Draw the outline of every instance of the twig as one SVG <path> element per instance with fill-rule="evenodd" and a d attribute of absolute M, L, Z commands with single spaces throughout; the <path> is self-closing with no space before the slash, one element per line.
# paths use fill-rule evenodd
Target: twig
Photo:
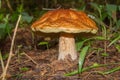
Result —
<path fill-rule="evenodd" d="M 4 66 L 3 57 L 2 59 L 1 51 L 0 54 L 0 58 L 2 69 L 3 71 L 5 67 Z"/>
<path fill-rule="evenodd" d="M 60 9 L 62 7 L 60 6 L 57 8 L 42 8 L 42 10 L 53 10 Z"/>
<path fill-rule="evenodd" d="M 9 64 L 13 54 L 13 49 L 15 38 L 17 30 L 21 17 L 21 15 L 19 15 L 19 17 L 15 27 L 15 29 L 12 40 L 10 50 L 8 59 L 4 70 L 1 76 L 2 76 L 2 80 L 5 80 L 6 75 L 8 67 L 9 67 Z"/>
<path fill-rule="evenodd" d="M 0 1 L 0 10 L 2 5 L 2 4 L 1 0 Z"/>
<path fill-rule="evenodd" d="M 107 41 L 105 39 L 104 44 L 104 53 L 107 54 Z M 106 57 L 104 57 L 104 62 L 106 65 Z"/>
<path fill-rule="evenodd" d="M 30 56 L 25 53 L 21 53 L 23 54 L 31 60 L 34 64 L 38 65 L 39 64 L 30 57 Z"/>
<path fill-rule="evenodd" d="M 42 10 L 55 10 L 57 9 L 49 8 L 42 8 Z"/>
<path fill-rule="evenodd" d="M 7 5 L 11 12 L 13 12 L 13 10 L 10 4 L 9 0 L 6 0 Z"/>

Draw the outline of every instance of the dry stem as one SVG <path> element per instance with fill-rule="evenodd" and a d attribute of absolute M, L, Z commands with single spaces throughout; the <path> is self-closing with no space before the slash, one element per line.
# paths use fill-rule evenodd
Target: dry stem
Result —
<path fill-rule="evenodd" d="M 9 8 L 12 13 L 13 11 L 13 10 L 9 1 L 10 0 L 6 0 L 8 8 Z"/>
<path fill-rule="evenodd" d="M 0 51 L 0 58 L 2 69 L 2 71 L 4 71 L 4 67 L 5 69 L 3 59 Z"/>
<path fill-rule="evenodd" d="M 16 34 L 17 30 L 21 17 L 21 16 L 20 14 L 16 24 L 13 36 L 10 49 L 9 56 L 4 70 L 1 76 L 2 78 L 2 80 L 5 80 L 6 75 L 8 67 L 9 67 L 9 64 L 11 60 L 13 53 L 13 48 Z"/>
<path fill-rule="evenodd" d="M 23 54 L 31 60 L 34 64 L 38 65 L 39 64 L 30 57 L 30 56 L 25 53 L 21 53 Z"/>

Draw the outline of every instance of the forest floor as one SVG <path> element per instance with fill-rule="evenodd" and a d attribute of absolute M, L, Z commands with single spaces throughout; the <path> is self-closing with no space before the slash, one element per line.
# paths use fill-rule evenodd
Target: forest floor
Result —
<path fill-rule="evenodd" d="M 60 61 L 57 60 L 58 56 L 58 39 L 53 39 L 48 42 L 51 44 L 49 48 L 47 50 L 45 45 L 41 46 L 38 46 L 38 43 L 42 41 L 46 41 L 44 39 L 44 37 L 38 37 L 38 35 L 36 40 L 33 40 L 37 37 L 32 36 L 31 30 L 27 28 L 19 28 L 17 32 L 17 35 L 15 39 L 14 54 L 12 57 L 7 73 L 7 77 L 6 75 L 7 80 L 120 80 L 120 71 L 112 72 L 111 74 L 103 75 L 99 74 L 98 71 L 104 71 L 109 70 L 116 67 L 120 66 L 120 64 L 112 64 L 108 66 L 101 67 L 90 69 L 84 72 L 79 75 L 78 74 L 71 76 L 64 76 L 64 74 L 74 71 L 78 69 L 78 59 L 74 61 L 72 61 L 69 59 L 67 59 L 63 61 L 62 60 Z M 105 64 L 114 63 L 119 63 L 120 61 L 120 55 L 114 46 L 112 46 L 107 49 L 107 53 L 110 55 L 106 57 L 100 56 L 100 52 L 97 56 L 94 52 L 87 53 L 87 54 L 84 65 L 83 67 L 87 67 L 95 63 Z M 3 58 L 5 58 L 5 56 L 9 52 L 11 41 L 8 37 L 1 45 L 2 50 Z M 94 45 L 96 46 L 103 47 L 103 42 L 101 41 L 96 41 Z M 2 73 L 2 68 L 0 68 L 0 73 Z M 5 59 L 4 62 L 6 63 L 7 60 Z M 78 54 L 79 56 L 79 53 Z"/>

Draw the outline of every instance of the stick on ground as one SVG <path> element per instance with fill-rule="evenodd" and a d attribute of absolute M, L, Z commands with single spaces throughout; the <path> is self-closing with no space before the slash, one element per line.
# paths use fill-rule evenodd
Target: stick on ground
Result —
<path fill-rule="evenodd" d="M 3 72 L 1 76 L 2 78 L 2 80 L 5 80 L 6 75 L 8 67 L 9 67 L 9 64 L 11 60 L 13 54 L 13 50 L 15 38 L 18 27 L 21 17 L 21 15 L 19 15 L 15 28 L 13 35 L 12 41 L 11 44 L 9 55 L 6 65 Z"/>

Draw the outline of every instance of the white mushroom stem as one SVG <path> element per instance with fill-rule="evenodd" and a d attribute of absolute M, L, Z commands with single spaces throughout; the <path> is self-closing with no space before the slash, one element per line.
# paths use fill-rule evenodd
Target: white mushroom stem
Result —
<path fill-rule="evenodd" d="M 70 56 L 72 60 L 75 60 L 77 57 L 77 53 L 75 45 L 75 40 L 73 35 L 71 34 L 63 33 L 60 35 L 59 42 L 59 53 L 58 60 L 63 60 L 67 57 Z"/>

